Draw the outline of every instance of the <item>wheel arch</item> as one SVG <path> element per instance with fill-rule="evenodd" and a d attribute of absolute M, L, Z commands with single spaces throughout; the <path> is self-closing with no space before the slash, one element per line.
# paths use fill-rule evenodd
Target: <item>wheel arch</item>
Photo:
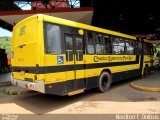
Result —
<path fill-rule="evenodd" d="M 110 69 L 106 68 L 107 69 L 103 69 L 100 74 L 99 76 L 100 78 L 100 75 L 104 72 L 108 72 L 110 74 L 111 78 L 112 81 L 112 73 Z"/>
<path fill-rule="evenodd" d="M 146 65 L 144 66 L 149 68 L 149 65 L 148 64 L 144 64 Z"/>
<path fill-rule="evenodd" d="M 103 69 L 100 74 L 98 78 L 98 82 L 97 83 L 98 87 L 98 91 L 103 93 L 110 90 L 110 88 L 112 81 L 112 74 L 110 69 Z M 107 78 L 107 83 L 104 82 L 104 80 L 106 80 L 102 78 L 104 78 L 104 74 L 105 75 L 105 78 L 106 76 Z M 102 82 L 103 82 L 108 86 L 106 86 L 104 87 Z M 107 75 L 106 75 L 105 74 L 107 73 Z"/>

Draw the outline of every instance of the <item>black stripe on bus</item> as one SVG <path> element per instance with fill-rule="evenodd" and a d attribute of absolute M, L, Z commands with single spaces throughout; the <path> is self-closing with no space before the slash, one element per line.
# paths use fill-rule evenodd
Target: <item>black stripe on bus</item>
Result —
<path fill-rule="evenodd" d="M 45 84 L 45 93 L 50 94 L 59 95 L 63 96 L 68 94 L 68 93 L 79 89 L 83 89 L 86 88 L 85 82 L 84 78 L 79 78 L 81 79 L 66 80 L 68 81 L 53 83 L 49 84 Z M 96 81 L 98 80 L 93 78 L 95 78 L 95 77 L 91 77 L 91 78 L 88 79 L 96 80 Z M 49 86 L 54 86 L 50 88 L 49 87 Z M 98 77 L 96 75 L 96 77 L 96 79 Z M 97 84 L 97 83 L 98 82 L 94 83 Z M 95 86 L 94 87 L 95 89 Z"/>
<path fill-rule="evenodd" d="M 86 78 L 75 79 L 77 80 L 72 79 L 74 80 L 69 80 L 62 82 L 53 83 L 49 84 L 45 84 L 45 93 L 57 95 L 61 95 L 62 96 L 66 95 L 70 92 L 80 89 L 90 89 L 98 87 L 98 82 L 99 78 L 98 77 L 100 76 L 96 76 L 92 77 Z M 115 73 L 112 74 L 112 82 L 115 82 L 128 79 L 129 78 L 135 77 L 139 76 L 141 72 L 139 71 L 141 70 L 138 69 L 134 70 L 127 71 Z M 54 87 L 49 87 L 49 86 L 53 86 Z"/>
<path fill-rule="evenodd" d="M 90 69 L 99 68 L 105 67 L 118 66 L 129 65 L 134 64 L 138 64 L 139 62 L 139 56 L 137 56 L 136 59 L 136 61 L 123 62 L 119 62 L 101 63 L 88 64 L 84 64 L 68 65 L 55 66 L 51 66 L 37 67 L 39 68 L 35 67 L 23 67 L 13 66 L 12 68 L 12 72 L 19 72 L 23 70 L 24 71 L 26 71 L 26 73 L 40 74 L 53 73 L 58 72 L 62 72 L 76 70 Z"/>

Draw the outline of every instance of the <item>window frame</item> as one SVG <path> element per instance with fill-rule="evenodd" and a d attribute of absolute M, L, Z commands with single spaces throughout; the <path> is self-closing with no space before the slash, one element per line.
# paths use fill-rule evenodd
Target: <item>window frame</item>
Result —
<path fill-rule="evenodd" d="M 72 34 L 65 33 L 64 36 L 64 41 L 65 51 L 64 49 L 66 57 L 66 61 L 73 61 L 74 59 L 74 53 L 75 55 L 74 46 L 74 36 L 73 38 Z M 67 54 L 67 49 L 66 51 L 67 46 L 66 37 L 68 37 L 72 38 L 72 50 L 69 50 L 68 49 L 69 53 L 68 55 Z M 68 58 L 67 55 L 68 57 L 69 54 L 69 60 Z M 71 51 L 71 54 L 70 52 Z"/>
<path fill-rule="evenodd" d="M 136 53 L 136 49 L 135 44 L 136 43 L 138 42 L 130 39 L 125 39 L 125 55 L 137 55 Z M 127 41 L 130 45 L 131 43 L 133 48 L 133 53 L 132 54 L 128 54 L 127 49 L 127 47 L 131 47 L 126 45 Z"/>
<path fill-rule="evenodd" d="M 96 51 L 95 51 L 95 41 L 94 41 L 94 34 L 93 34 L 93 31 L 86 30 L 86 32 L 85 32 L 85 38 L 86 38 L 85 44 L 86 43 L 85 47 L 86 47 L 86 54 L 89 54 L 89 55 L 95 55 Z M 87 47 L 88 47 L 88 43 L 90 43 L 88 42 L 89 39 L 88 39 L 88 32 L 90 32 L 92 34 L 92 44 L 91 45 L 93 45 L 93 48 L 94 50 L 93 50 L 93 54 L 92 54 L 88 52 L 88 48 Z M 89 44 L 90 45 L 90 44 Z"/>
<path fill-rule="evenodd" d="M 143 47 L 143 55 L 153 55 L 154 53 L 153 49 L 153 45 L 150 43 L 144 42 L 142 43 Z M 145 52 L 145 48 L 146 46 L 147 50 Z M 152 47 L 152 48 L 151 49 L 151 47 Z"/>
<path fill-rule="evenodd" d="M 107 34 L 104 34 L 103 37 L 103 42 L 108 43 L 104 45 L 106 45 L 106 49 L 109 48 L 109 52 L 106 51 L 106 55 L 111 55 L 112 53 L 112 45 L 111 36 Z M 107 42 L 105 42 L 105 38 L 107 38 L 108 36 Z M 102 42 L 102 44 L 103 44 L 103 43 Z"/>
<path fill-rule="evenodd" d="M 126 55 L 125 50 L 126 44 L 124 38 L 117 36 L 112 36 L 111 40 L 112 42 L 111 41 L 112 50 L 112 54 L 115 55 Z M 118 46 L 124 47 L 124 52 L 123 53 L 119 53 L 119 50 L 118 53 L 119 54 L 113 53 L 113 47 L 116 46 L 117 46 L 118 49 Z M 124 45 L 125 46 L 119 45 L 120 42 L 117 43 L 119 44 L 117 45 L 113 45 L 114 40 L 112 39 L 116 38 L 120 39 L 118 41 L 123 41 Z M 121 39 L 123 40 L 120 40 Z"/>
<path fill-rule="evenodd" d="M 53 55 L 57 55 L 65 53 L 63 52 L 65 51 L 61 48 L 63 48 L 63 44 L 62 35 L 61 25 L 49 22 L 45 21 L 43 21 L 43 38 L 44 50 L 44 54 Z M 46 52 L 46 49 L 48 49 L 48 43 L 46 43 L 47 33 L 47 28 L 46 25 L 49 24 L 53 25 L 58 26 L 60 31 L 59 30 L 60 36 L 59 35 L 60 39 L 59 42 L 60 40 L 60 47 L 61 45 L 60 52 L 58 53 L 50 53 Z"/>

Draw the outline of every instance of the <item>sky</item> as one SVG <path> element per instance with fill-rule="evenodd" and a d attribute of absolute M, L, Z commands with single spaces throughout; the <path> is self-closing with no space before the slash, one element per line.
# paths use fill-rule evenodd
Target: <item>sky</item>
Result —
<path fill-rule="evenodd" d="M 7 37 L 5 36 L 11 37 L 12 35 L 13 34 L 9 31 L 2 28 L 0 28 L 0 37 Z"/>

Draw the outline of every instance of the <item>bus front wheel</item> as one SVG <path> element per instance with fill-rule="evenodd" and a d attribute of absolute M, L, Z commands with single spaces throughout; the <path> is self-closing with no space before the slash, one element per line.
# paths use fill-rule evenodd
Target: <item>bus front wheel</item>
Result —
<path fill-rule="evenodd" d="M 111 81 L 112 81 L 111 79 L 111 75 L 107 72 L 102 72 L 99 78 L 98 85 L 98 91 L 103 93 L 109 91 L 111 85 Z"/>

